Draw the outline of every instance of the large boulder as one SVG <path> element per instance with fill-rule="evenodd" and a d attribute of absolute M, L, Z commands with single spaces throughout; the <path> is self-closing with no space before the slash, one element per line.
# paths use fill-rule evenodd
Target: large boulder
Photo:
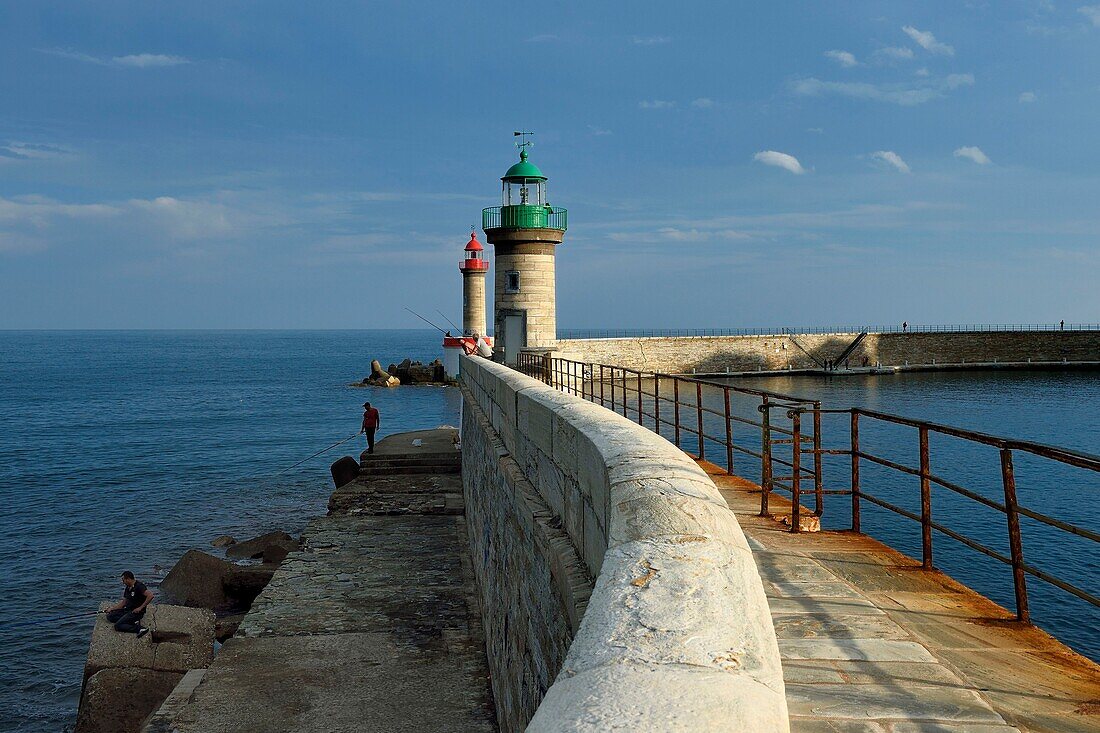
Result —
<path fill-rule="evenodd" d="M 227 547 L 236 543 L 236 541 L 233 537 L 226 535 L 221 535 L 213 540 L 210 544 L 214 547 Z"/>
<path fill-rule="evenodd" d="M 91 676 L 86 683 L 73 733 L 139 733 L 146 718 L 156 711 L 184 676 L 182 672 L 159 671 L 135 668 L 109 668 L 98 672 Z"/>
<path fill-rule="evenodd" d="M 364 380 L 363 384 L 366 385 L 391 387 L 400 385 L 400 380 L 382 368 L 379 360 L 372 360 L 371 365 L 371 375 Z"/>
<path fill-rule="evenodd" d="M 352 456 L 344 456 L 330 465 L 330 472 L 334 482 L 335 488 L 340 488 L 354 480 L 359 476 L 360 464 Z"/>
<path fill-rule="evenodd" d="M 298 549 L 299 545 L 298 541 L 286 532 L 274 531 L 243 542 L 236 543 L 227 549 L 226 556 L 232 559 L 260 559 L 268 547 L 274 545 L 282 547 L 290 551 Z"/>
<path fill-rule="evenodd" d="M 224 588 L 226 593 L 243 606 L 250 606 L 252 602 L 262 591 L 270 581 L 277 567 L 273 565 L 251 565 L 247 566 L 234 566 L 224 579 Z"/>
<path fill-rule="evenodd" d="M 225 593 L 223 586 L 224 579 L 234 567 L 232 563 L 197 550 L 189 550 L 176 564 L 160 584 L 160 590 L 175 602 L 185 606 L 215 609 L 228 605 L 229 599 Z M 241 545 L 237 544 L 229 547 L 229 553 Z"/>

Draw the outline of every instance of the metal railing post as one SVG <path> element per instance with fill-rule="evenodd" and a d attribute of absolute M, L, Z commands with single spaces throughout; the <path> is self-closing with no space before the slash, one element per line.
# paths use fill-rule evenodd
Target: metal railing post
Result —
<path fill-rule="evenodd" d="M 761 405 L 762 423 L 761 432 L 762 436 L 761 483 L 761 502 L 760 517 L 769 516 L 769 495 L 772 488 L 772 464 L 770 430 L 770 409 L 768 396 L 763 395 Z"/>
<path fill-rule="evenodd" d="M 850 446 L 851 466 L 852 531 L 861 532 L 860 511 L 860 466 L 859 413 L 852 409 L 851 416 L 851 442 Z"/>
<path fill-rule="evenodd" d="M 801 412 L 797 409 L 792 412 L 792 440 L 793 448 L 792 465 L 792 484 L 791 533 L 800 533 L 800 515 L 801 509 L 800 505 L 801 441 L 800 429 L 801 417 Z"/>
<path fill-rule="evenodd" d="M 637 373 L 637 398 L 638 420 L 638 424 L 644 426 L 643 416 L 642 374 L 640 370 Z"/>
<path fill-rule="evenodd" d="M 660 408 L 660 376 L 658 373 L 654 373 L 653 377 L 654 385 L 654 410 L 655 430 L 658 435 L 661 435 Z"/>
<path fill-rule="evenodd" d="M 696 398 L 697 416 L 698 438 L 698 456 L 700 460 L 705 459 L 704 431 L 703 426 L 702 388 L 702 382 L 696 382 Z"/>
<path fill-rule="evenodd" d="M 679 391 L 679 378 L 673 377 L 674 393 L 674 428 L 675 444 L 679 449 L 681 442 L 680 402 Z"/>
<path fill-rule="evenodd" d="M 1000 452 L 1006 511 L 1007 512 L 1010 548 L 1017 613 L 1017 620 L 1030 624 L 1030 618 L 1021 538 L 1012 451 L 1005 447 Z"/>
<path fill-rule="evenodd" d="M 600 405 L 605 407 L 604 380 L 604 366 L 602 363 L 599 365 L 600 369 Z"/>
<path fill-rule="evenodd" d="M 823 476 L 822 455 L 821 402 L 814 402 L 813 425 L 813 436 L 812 440 L 814 461 L 815 514 L 819 517 L 823 517 Z"/>
<path fill-rule="evenodd" d="M 724 404 L 725 426 L 726 449 L 727 465 L 727 473 L 733 475 L 733 448 L 731 418 L 730 399 L 730 391 L 728 387 L 724 387 Z"/>
<path fill-rule="evenodd" d="M 920 472 L 922 547 L 922 567 L 927 570 L 933 569 L 933 558 L 931 516 L 931 495 L 930 468 L 928 433 L 928 428 L 922 425 L 919 429 Z"/>
<path fill-rule="evenodd" d="M 616 409 L 615 384 L 615 366 L 610 366 L 610 408 L 613 413 Z"/>

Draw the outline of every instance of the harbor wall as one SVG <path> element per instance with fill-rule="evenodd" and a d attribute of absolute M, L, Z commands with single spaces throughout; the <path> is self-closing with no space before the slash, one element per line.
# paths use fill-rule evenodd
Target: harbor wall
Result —
<path fill-rule="evenodd" d="M 558 340 L 555 344 L 557 356 L 589 363 L 600 363 L 640 370 L 666 373 L 770 371 L 792 369 L 820 369 L 824 360 L 836 360 L 859 333 L 842 334 L 790 334 L 706 337 L 661 337 Z M 1003 363 L 1100 363 L 1100 331 L 998 331 L 978 332 L 869 333 L 847 358 L 848 365 L 854 367 Z"/>
<path fill-rule="evenodd" d="M 743 532 L 711 480 L 697 465 L 664 439 L 605 409 L 561 392 L 503 366 L 475 357 L 462 357 L 460 385 L 464 396 L 462 424 L 463 486 L 474 571 L 480 597 L 495 700 L 502 730 L 639 730 L 753 730 L 765 733 L 789 730 L 778 647 L 760 577 Z"/>

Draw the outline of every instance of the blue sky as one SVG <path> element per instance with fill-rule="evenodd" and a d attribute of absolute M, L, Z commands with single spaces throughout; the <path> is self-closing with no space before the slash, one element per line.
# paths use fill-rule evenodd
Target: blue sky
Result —
<path fill-rule="evenodd" d="M 0 17 L 0 328 L 363 328 L 420 326 L 403 308 L 460 317 L 460 251 L 482 207 L 499 204 L 499 177 L 514 160 L 513 129 L 535 130 L 532 158 L 550 177 L 551 203 L 570 208 L 570 232 L 557 253 L 560 327 L 713 327 L 892 323 L 1100 321 L 1100 8 L 1096 1 L 700 3 L 525 3 L 281 2 L 95 3 L 3 0 Z"/>

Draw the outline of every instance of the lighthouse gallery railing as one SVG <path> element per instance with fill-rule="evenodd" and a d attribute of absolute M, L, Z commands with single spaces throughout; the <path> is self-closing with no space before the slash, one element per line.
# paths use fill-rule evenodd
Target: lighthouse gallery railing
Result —
<path fill-rule="evenodd" d="M 708 444 L 719 447 L 721 454 L 710 459 L 735 476 L 735 455 L 754 457 L 760 464 L 761 516 L 769 515 L 769 497 L 776 490 L 791 495 L 790 532 L 800 532 L 804 494 L 813 494 L 813 516 L 823 516 L 825 495 L 850 497 L 851 530 L 861 532 L 861 506 L 864 500 L 921 525 L 922 568 L 933 568 L 933 529 L 998 562 L 1011 566 L 1017 619 L 1030 623 L 1026 577 L 1031 575 L 1100 608 L 1099 596 L 1026 563 L 1020 529 L 1021 516 L 1070 535 L 1100 543 L 1100 533 L 1019 505 L 1013 456 L 1023 453 L 1100 475 L 1100 457 L 1028 441 L 1016 440 L 861 408 L 824 409 L 819 401 L 786 394 L 681 376 L 635 370 L 611 365 L 579 362 L 537 353 L 520 353 L 516 369 L 566 392 L 588 399 L 654 430 L 682 448 L 690 447 L 700 459 L 706 459 Z M 932 473 L 928 436 L 941 435 L 995 448 L 999 453 L 1002 502 Z M 932 507 L 933 484 L 1005 515 L 1009 551 L 1006 555 L 934 520 Z M 920 466 L 914 467 L 870 453 L 860 442 L 860 430 L 874 423 L 916 428 Z M 869 492 L 861 480 L 861 472 L 867 463 L 919 479 L 920 512 L 916 513 Z M 822 416 L 848 414 L 847 447 L 823 448 Z M 823 482 L 825 456 L 849 456 L 847 488 L 826 489 Z M 752 399 L 760 419 L 737 414 L 731 407 L 731 399 Z"/>

